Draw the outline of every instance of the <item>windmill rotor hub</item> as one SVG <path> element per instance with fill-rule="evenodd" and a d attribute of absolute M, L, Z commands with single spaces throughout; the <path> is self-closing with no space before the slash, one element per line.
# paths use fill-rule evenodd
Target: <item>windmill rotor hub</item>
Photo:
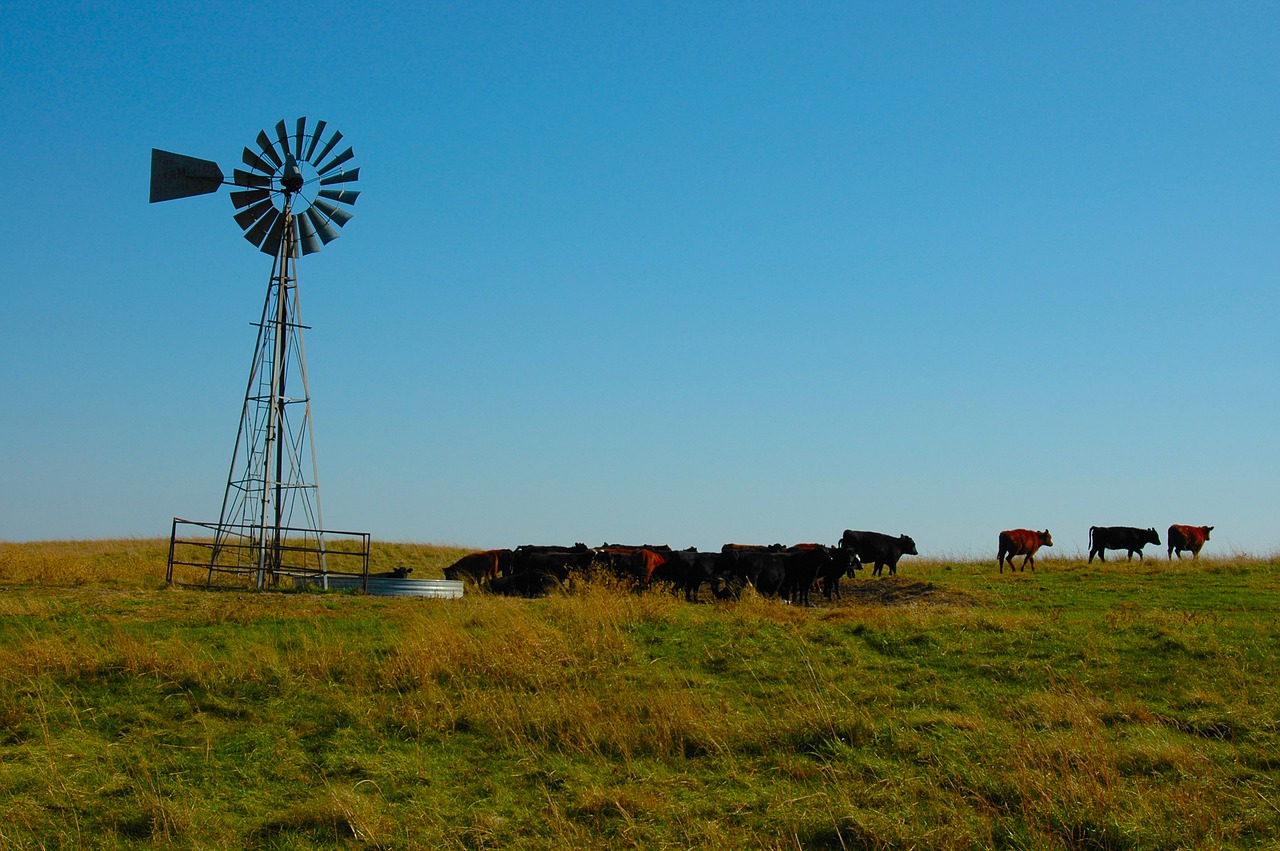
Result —
<path fill-rule="evenodd" d="M 285 162 L 280 181 L 283 189 L 286 193 L 297 193 L 302 189 L 304 182 L 302 171 L 292 154 L 286 154 Z"/>

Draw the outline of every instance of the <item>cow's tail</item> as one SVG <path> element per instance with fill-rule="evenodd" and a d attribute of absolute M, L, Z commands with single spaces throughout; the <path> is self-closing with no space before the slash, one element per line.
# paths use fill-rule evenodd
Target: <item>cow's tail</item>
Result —
<path fill-rule="evenodd" d="M 1093 545 L 1094 533 L 1097 527 L 1092 525 L 1089 530 L 1089 544 L 1090 552 L 1094 551 L 1093 550 Z"/>

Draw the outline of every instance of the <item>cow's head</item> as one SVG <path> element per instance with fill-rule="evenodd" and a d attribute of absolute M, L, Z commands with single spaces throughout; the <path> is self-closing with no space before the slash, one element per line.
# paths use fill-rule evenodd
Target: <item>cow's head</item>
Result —
<path fill-rule="evenodd" d="M 1146 541 L 1154 545 L 1159 546 L 1161 542 L 1155 527 L 1146 530 Z"/>
<path fill-rule="evenodd" d="M 1209 533 L 1213 530 L 1214 526 L 1205 526 L 1201 527 L 1206 541 L 1209 540 Z"/>
<path fill-rule="evenodd" d="M 1050 532 L 1047 529 L 1040 534 L 1042 545 L 1048 547 L 1052 547 L 1053 544 Z"/>
<path fill-rule="evenodd" d="M 856 559 L 854 554 L 851 550 L 840 547 L 829 549 L 832 558 L 837 567 L 842 567 L 847 571 L 854 571 L 863 569 L 862 563 Z"/>
<path fill-rule="evenodd" d="M 906 535 L 901 535 L 899 539 L 903 554 L 918 555 L 918 552 L 914 540 L 910 537 Z"/>

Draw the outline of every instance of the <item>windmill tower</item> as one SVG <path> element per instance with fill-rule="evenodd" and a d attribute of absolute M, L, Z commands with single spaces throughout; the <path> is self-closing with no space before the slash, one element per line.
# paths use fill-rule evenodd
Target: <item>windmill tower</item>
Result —
<path fill-rule="evenodd" d="M 296 262 L 334 240 L 353 214 L 347 209 L 357 201 L 359 169 L 349 167 L 354 155 L 351 146 L 339 151 L 342 134 L 334 130 L 326 138 L 327 122 L 319 121 L 309 128 L 305 116 L 290 127 L 282 120 L 275 125 L 275 138 L 260 130 L 255 148 L 245 147 L 241 159 L 247 170 L 236 168 L 229 182 L 215 162 L 152 149 L 151 201 L 155 202 L 215 192 L 224 184 L 238 187 L 229 194 L 245 238 L 273 260 L 219 519 L 216 523 L 197 523 L 174 518 L 167 581 L 175 582 L 175 568 L 199 567 L 207 586 L 226 576 L 247 579 L 259 590 L 285 576 L 316 575 L 326 586 L 329 572 L 368 573 L 368 534 L 325 531 L 322 517 Z M 330 536 L 359 539 L 359 570 L 332 571 L 330 562 L 336 556 L 351 564 L 352 546 L 333 549 L 325 543 Z"/>

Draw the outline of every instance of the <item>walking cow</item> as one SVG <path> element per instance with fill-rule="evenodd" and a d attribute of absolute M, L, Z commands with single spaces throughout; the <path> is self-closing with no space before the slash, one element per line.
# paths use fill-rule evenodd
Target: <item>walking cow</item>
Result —
<path fill-rule="evenodd" d="M 868 531 L 845 530 L 839 543 L 839 547 L 852 553 L 854 569 L 858 569 L 863 563 L 874 563 L 873 576 L 880 576 L 884 567 L 888 565 L 890 575 L 896 575 L 897 564 L 903 555 L 919 555 L 913 539 L 905 534 L 895 537 L 883 533 Z"/>
<path fill-rule="evenodd" d="M 1176 524 L 1170 526 L 1168 530 L 1168 555 L 1171 560 L 1175 551 L 1180 559 L 1184 550 L 1192 553 L 1194 558 L 1198 559 L 1198 555 L 1205 542 L 1209 541 L 1209 534 L 1214 526 L 1193 526 Z"/>
<path fill-rule="evenodd" d="M 1096 554 L 1105 563 L 1105 549 L 1128 550 L 1128 561 L 1135 552 L 1144 560 L 1143 547 L 1149 543 L 1157 546 L 1161 543 L 1155 528 L 1143 529 L 1132 527 L 1095 527 L 1091 526 L 1089 532 L 1090 547 L 1088 560 L 1090 564 Z"/>
<path fill-rule="evenodd" d="M 1006 558 L 1011 571 L 1014 570 L 1013 556 L 1023 554 L 1024 558 L 1019 570 L 1024 570 L 1029 563 L 1034 573 L 1034 555 L 1041 546 L 1053 547 L 1051 535 L 1047 529 L 1043 532 L 1024 529 L 1003 530 L 999 536 L 998 563 L 1002 574 Z"/>

